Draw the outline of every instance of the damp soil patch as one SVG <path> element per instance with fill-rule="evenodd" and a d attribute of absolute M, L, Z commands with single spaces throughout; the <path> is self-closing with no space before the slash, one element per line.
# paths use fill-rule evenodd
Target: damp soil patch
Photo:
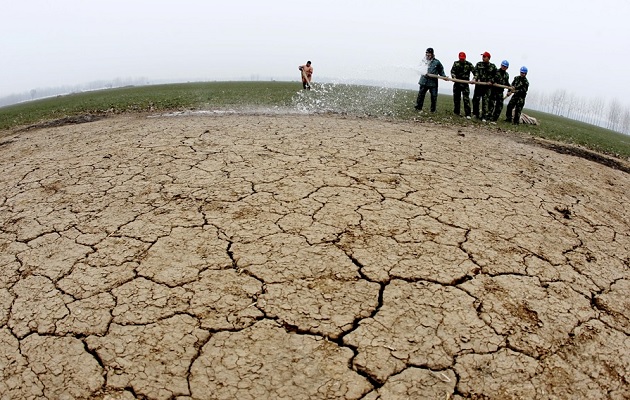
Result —
<path fill-rule="evenodd" d="M 21 132 L 44 128 L 57 127 L 67 125 L 71 125 L 80 124 L 98 121 L 107 117 L 105 115 L 85 114 L 81 114 L 83 115 L 69 116 L 58 119 L 47 121 L 42 122 L 25 127 L 15 131 L 16 133 Z"/>
<path fill-rule="evenodd" d="M 14 142 L 14 140 L 10 139 L 8 140 L 0 141 L 0 147 L 5 146 L 3 145 L 7 145 Z"/>
<path fill-rule="evenodd" d="M 557 153 L 571 155 L 592 161 L 608 167 L 622 171 L 626 173 L 630 173 L 630 166 L 620 161 L 596 152 L 575 146 L 565 145 L 557 143 L 548 143 L 550 142 L 537 141 L 541 147 L 557 152 Z"/>

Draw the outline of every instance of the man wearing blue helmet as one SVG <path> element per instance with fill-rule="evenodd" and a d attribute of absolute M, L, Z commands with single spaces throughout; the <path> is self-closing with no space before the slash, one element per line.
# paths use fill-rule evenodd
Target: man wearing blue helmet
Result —
<path fill-rule="evenodd" d="M 511 85 L 512 89 L 509 90 L 514 93 L 506 108 L 506 122 L 511 122 L 517 126 L 520 122 L 521 112 L 524 106 L 527 93 L 529 87 L 529 83 L 526 77 L 528 70 L 524 65 L 520 70 L 520 76 L 515 77 Z"/>
<path fill-rule="evenodd" d="M 500 117 L 503 107 L 503 97 L 504 89 L 496 86 L 491 86 L 491 94 L 489 104 L 489 117 L 492 122 L 496 122 Z M 497 69 L 493 83 L 506 86 L 509 86 L 509 75 L 507 71 L 509 67 L 509 62 L 506 60 L 502 60 L 499 70 Z"/>

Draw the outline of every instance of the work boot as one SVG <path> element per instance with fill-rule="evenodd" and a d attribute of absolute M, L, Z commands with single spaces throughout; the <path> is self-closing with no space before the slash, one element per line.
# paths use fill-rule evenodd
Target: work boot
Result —
<path fill-rule="evenodd" d="M 505 122 L 512 123 L 512 120 L 507 118 L 506 117 Z"/>

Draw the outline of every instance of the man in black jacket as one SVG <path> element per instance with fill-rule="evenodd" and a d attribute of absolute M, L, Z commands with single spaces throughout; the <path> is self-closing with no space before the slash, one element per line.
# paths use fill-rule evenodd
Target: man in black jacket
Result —
<path fill-rule="evenodd" d="M 444 70 L 443 66 L 439 60 L 435 58 L 433 47 L 426 50 L 424 63 L 427 65 L 427 72 L 420 78 L 419 83 L 420 87 L 415 107 L 416 110 L 420 111 L 422 110 L 425 97 L 427 91 L 430 91 L 431 99 L 431 111 L 432 113 L 436 112 L 437 99 L 438 95 L 438 79 L 433 77 L 428 77 L 426 74 L 430 74 L 442 76 L 445 76 Z"/>

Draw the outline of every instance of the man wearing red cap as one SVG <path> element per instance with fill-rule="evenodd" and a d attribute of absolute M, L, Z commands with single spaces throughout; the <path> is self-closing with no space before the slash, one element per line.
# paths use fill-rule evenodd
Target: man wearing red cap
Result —
<path fill-rule="evenodd" d="M 462 97 L 463 99 L 465 115 L 467 119 L 471 119 L 470 92 L 469 83 L 454 82 L 453 87 L 454 114 L 460 115 L 460 108 Z M 454 62 L 450 72 L 452 78 L 461 80 L 470 81 L 470 75 L 473 71 L 474 67 L 472 63 L 466 60 L 466 54 L 463 52 L 459 52 L 459 60 Z"/>
<path fill-rule="evenodd" d="M 481 118 L 484 122 L 490 119 L 489 109 L 490 91 L 490 87 L 486 84 L 476 84 L 473 94 L 473 113 L 478 119 Z M 485 52 L 481 54 L 483 60 L 477 63 L 473 72 L 474 78 L 474 82 L 485 83 L 492 83 L 497 71 L 496 66 L 490 62 L 491 56 L 489 52 Z M 481 111 L 479 107 L 481 101 Z"/>

